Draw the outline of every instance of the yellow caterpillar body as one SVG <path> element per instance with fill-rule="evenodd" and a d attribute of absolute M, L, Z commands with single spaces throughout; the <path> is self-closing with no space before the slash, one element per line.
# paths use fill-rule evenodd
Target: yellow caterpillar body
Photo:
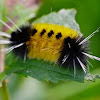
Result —
<path fill-rule="evenodd" d="M 28 51 L 27 57 L 30 58 L 44 59 L 44 60 L 52 62 L 56 62 L 59 58 L 61 54 L 61 50 L 63 49 L 64 39 L 68 37 L 72 38 L 70 39 L 75 39 L 81 34 L 78 34 L 78 32 L 70 28 L 62 26 L 52 24 L 44 23 L 38 23 L 34 25 L 32 25 L 32 30 L 35 30 L 35 34 L 34 32 L 33 35 L 31 34 L 29 41 L 26 42 L 27 47 Z"/>

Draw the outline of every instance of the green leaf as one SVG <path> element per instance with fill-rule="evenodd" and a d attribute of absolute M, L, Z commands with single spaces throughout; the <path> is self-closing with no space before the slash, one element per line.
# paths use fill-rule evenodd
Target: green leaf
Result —
<path fill-rule="evenodd" d="M 24 63 L 24 60 L 22 59 L 17 58 L 16 56 L 11 53 L 9 57 L 7 57 L 6 62 L 7 67 L 6 68 L 5 72 L 1 75 L 0 76 L 0 81 L 2 80 L 2 76 L 4 78 L 5 76 L 3 75 L 8 75 L 14 72 L 20 74 L 24 75 L 25 76 L 30 76 L 35 78 L 41 81 L 45 81 L 43 80 L 50 81 L 56 83 L 59 81 L 75 80 L 76 81 L 83 82 L 84 78 L 84 73 L 81 69 L 77 70 L 77 73 L 75 77 L 74 78 L 74 73 L 72 69 L 68 69 L 60 67 L 59 65 L 48 62 L 46 62 L 42 60 L 32 59 L 27 59 Z"/>
<path fill-rule="evenodd" d="M 62 25 L 66 27 L 69 27 L 75 30 L 80 32 L 80 30 L 79 26 L 75 20 L 76 9 L 75 11 L 75 9 L 71 9 L 65 10 L 67 9 L 64 9 L 60 10 L 60 11 L 56 13 L 57 12 L 53 12 L 47 15 L 43 16 L 32 23 L 34 24 L 39 22 L 44 23 L 49 23 L 53 24 Z"/>
<path fill-rule="evenodd" d="M 10 55 L 6 57 L 6 67 L 7 65 L 5 72 L 1 75 L 0 80 L 2 80 L 2 79 L 7 76 L 5 75 L 10 75 L 12 73 L 16 73 L 21 74 L 25 76 L 30 76 L 37 79 L 41 81 L 50 81 L 56 83 L 59 81 L 66 81 L 71 80 L 81 82 L 85 81 L 84 80 L 84 73 L 82 69 L 82 68 L 77 69 L 77 73 L 75 77 L 74 74 L 73 66 L 71 70 L 71 68 L 64 68 L 59 66 L 59 65 L 53 63 L 42 61 L 44 60 L 30 59 L 26 59 L 25 63 L 23 59 L 20 59 L 12 54 L 10 54 Z M 80 32 L 79 26 L 78 25 L 75 20 L 75 15 L 76 11 L 73 9 L 69 9 L 67 10 L 63 9 L 58 12 L 53 12 L 40 18 L 40 19 L 35 20 L 33 24 L 40 22 L 43 23 L 49 23 L 61 25 L 69 27 Z M 3 78 L 2 77 L 3 75 Z"/>

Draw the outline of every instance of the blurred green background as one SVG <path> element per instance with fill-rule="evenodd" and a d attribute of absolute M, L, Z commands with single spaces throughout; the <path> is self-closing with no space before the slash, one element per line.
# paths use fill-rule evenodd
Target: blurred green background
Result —
<path fill-rule="evenodd" d="M 86 81 L 83 83 L 74 82 L 70 81 L 63 83 L 54 84 L 52 83 L 39 82 L 39 81 L 30 77 L 24 78 L 23 76 L 12 74 L 12 75 L 8 77 L 8 88 L 11 100 L 100 100 L 100 81 L 99 79 L 94 82 L 90 82 Z M 40 7 L 38 13 L 37 11 L 37 16 L 38 18 L 43 15 L 47 14 L 53 11 L 58 11 L 63 8 L 74 8 L 77 10 L 76 19 L 77 22 L 80 26 L 81 31 L 84 35 L 86 37 L 94 31 L 100 26 L 100 0 L 41 0 L 40 3 Z M 100 39 L 100 33 L 99 31 L 93 38 L 91 38 L 90 43 L 91 51 L 94 53 L 92 54 L 100 57 Z M 93 69 L 90 65 L 90 71 L 92 74 L 96 74 L 96 73 L 100 74 L 100 63 L 99 61 L 95 61 L 91 60 L 90 61 L 93 65 Z M 28 2 L 30 0 L 27 0 L 27 4 Z M 10 0 L 9 1 L 10 3 Z"/>

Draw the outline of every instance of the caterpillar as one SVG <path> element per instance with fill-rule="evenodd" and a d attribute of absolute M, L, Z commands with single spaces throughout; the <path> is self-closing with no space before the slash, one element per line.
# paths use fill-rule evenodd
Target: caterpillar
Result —
<path fill-rule="evenodd" d="M 89 54 L 89 39 L 97 32 L 99 32 L 99 28 L 94 32 L 87 37 L 85 38 L 83 35 L 76 31 L 70 28 L 64 26 L 47 23 L 37 23 L 33 25 L 33 24 L 31 25 L 29 24 L 25 26 L 23 26 L 19 28 L 16 25 L 17 30 L 15 31 L 13 31 L 13 29 L 0 19 L 0 22 L 7 26 L 8 28 L 12 30 L 12 31 L 11 35 L 8 34 L 4 32 L 0 32 L 0 36 L 6 37 L 9 39 L 4 39 L 0 40 L 0 44 L 8 44 L 10 47 L 3 50 L 4 51 L 8 53 L 11 51 L 13 51 L 15 55 L 24 59 L 34 59 L 34 58 L 38 59 L 42 59 L 50 62 L 59 64 L 62 67 L 70 67 L 74 69 L 74 75 L 76 74 L 76 70 L 78 67 L 82 69 L 83 69 L 84 73 L 86 73 L 87 69 L 88 58 L 95 59 L 100 61 L 100 58 Z M 10 21 L 15 25 L 11 20 Z"/>

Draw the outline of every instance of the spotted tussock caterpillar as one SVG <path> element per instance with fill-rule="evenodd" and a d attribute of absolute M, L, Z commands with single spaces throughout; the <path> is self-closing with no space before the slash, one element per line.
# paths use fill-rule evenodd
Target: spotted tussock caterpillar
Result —
<path fill-rule="evenodd" d="M 87 68 L 88 58 L 95 59 L 100 61 L 100 58 L 97 57 L 89 54 L 89 45 L 88 40 L 97 32 L 99 32 L 99 28 L 94 32 L 87 37 L 85 39 L 83 35 L 78 32 L 70 28 L 63 26 L 47 23 L 37 23 L 33 25 L 28 25 L 20 27 L 20 28 L 15 25 L 9 18 L 9 22 L 10 21 L 16 26 L 17 30 L 15 31 L 13 31 L 13 29 L 3 21 L 0 18 L 0 22 L 6 26 L 12 31 L 11 35 L 8 34 L 4 32 L 0 32 L 0 36 L 2 36 L 7 38 L 9 39 L 4 39 L 0 40 L 0 44 L 8 44 L 10 47 L 0 51 L 4 51 L 8 53 L 11 51 L 13 51 L 15 55 L 25 59 L 27 58 L 30 59 L 36 58 L 37 59 L 43 59 L 43 60 L 51 62 L 56 63 L 63 67 L 72 67 L 74 70 L 74 74 L 75 76 L 77 67 L 80 67 L 86 74 Z"/>

